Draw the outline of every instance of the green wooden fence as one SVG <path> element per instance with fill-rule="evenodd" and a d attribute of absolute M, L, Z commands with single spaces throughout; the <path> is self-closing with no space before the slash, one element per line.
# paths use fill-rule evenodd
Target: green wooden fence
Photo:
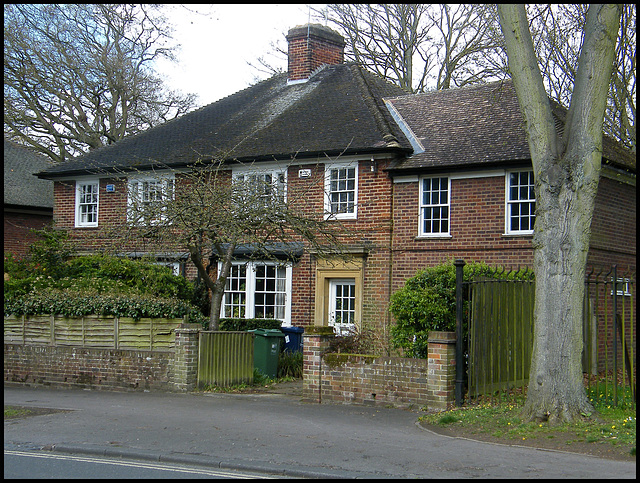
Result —
<path fill-rule="evenodd" d="M 470 397 L 477 397 L 482 394 L 502 394 L 506 391 L 519 388 L 522 392 L 527 385 L 533 344 L 533 309 L 535 285 L 533 280 L 500 280 L 489 279 L 471 282 L 470 287 L 468 344 L 469 344 L 468 391 Z"/>
<path fill-rule="evenodd" d="M 202 388 L 209 386 L 227 386 L 245 383 L 250 385 L 253 381 L 253 373 L 254 363 L 253 359 L 254 341 L 254 334 L 246 331 L 200 331 L 199 336 L 197 387 Z"/>

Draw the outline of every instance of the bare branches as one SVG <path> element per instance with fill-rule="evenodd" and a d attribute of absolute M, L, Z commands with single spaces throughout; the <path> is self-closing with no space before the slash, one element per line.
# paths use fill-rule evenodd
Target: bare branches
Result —
<path fill-rule="evenodd" d="M 163 91 L 162 81 L 154 74 L 153 63 L 160 56 L 171 57 L 172 47 L 168 45 L 167 25 L 153 7 L 145 5 L 59 4 L 38 5 L 14 4 L 5 6 L 5 49 L 4 53 L 5 93 L 4 112 L 5 134 L 31 145 L 55 161 L 61 162 L 70 157 L 113 142 L 186 112 L 193 106 L 194 97 Z"/>
<path fill-rule="evenodd" d="M 496 78 L 506 71 L 501 50 L 501 36 L 495 13 L 495 7 L 483 5 L 379 4 L 330 4 L 325 11 L 316 11 L 316 16 L 330 20 L 345 37 L 347 58 L 399 85 L 409 92 L 423 92 L 429 89 L 442 89 Z"/>

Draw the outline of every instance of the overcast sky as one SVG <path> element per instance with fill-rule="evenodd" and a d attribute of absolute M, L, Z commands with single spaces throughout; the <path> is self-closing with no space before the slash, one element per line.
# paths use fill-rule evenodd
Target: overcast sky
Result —
<path fill-rule="evenodd" d="M 234 4 L 198 5 L 168 5 L 166 13 L 175 30 L 173 35 L 176 42 L 181 44 L 177 64 L 160 63 L 158 69 L 170 88 L 199 94 L 199 106 L 211 103 L 245 88 L 256 82 L 256 77 L 262 80 L 270 76 L 249 66 L 247 62 L 257 64 L 257 59 L 273 50 L 270 44 L 278 42 L 286 51 L 286 41 L 284 37 L 290 28 L 307 23 L 309 19 L 309 8 L 304 4 Z M 286 71 L 286 57 L 269 56 L 270 62 Z"/>

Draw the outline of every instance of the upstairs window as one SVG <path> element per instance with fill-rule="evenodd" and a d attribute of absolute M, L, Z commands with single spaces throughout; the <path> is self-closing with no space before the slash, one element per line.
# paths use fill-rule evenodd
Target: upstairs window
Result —
<path fill-rule="evenodd" d="M 533 171 L 516 171 L 507 173 L 506 178 L 506 234 L 533 234 L 535 219 L 535 188 Z"/>
<path fill-rule="evenodd" d="M 443 236 L 448 236 L 450 227 L 450 181 L 448 177 L 431 177 L 421 179 L 420 186 L 420 236 L 430 237 Z"/>
<path fill-rule="evenodd" d="M 357 165 L 349 164 L 339 165 L 328 166 L 325 173 L 325 218 L 346 219 L 357 219 L 357 180 L 358 174 Z"/>
<path fill-rule="evenodd" d="M 174 177 L 169 175 L 164 176 L 148 177 L 139 177 L 130 179 L 128 185 L 128 209 L 129 221 L 138 224 L 153 224 L 164 220 L 163 212 L 166 211 L 166 204 L 168 200 L 174 199 Z"/>
<path fill-rule="evenodd" d="M 89 181 L 77 181 L 76 186 L 75 227 L 94 227 L 98 226 L 98 213 L 99 191 L 99 180 L 91 180 Z"/>
<path fill-rule="evenodd" d="M 253 196 L 256 196 L 263 201 L 266 206 L 274 200 L 282 203 L 286 202 L 286 187 L 287 183 L 286 176 L 286 170 L 269 170 L 271 171 L 251 172 L 235 172 L 233 178 L 236 183 L 242 183 L 244 189 Z"/>

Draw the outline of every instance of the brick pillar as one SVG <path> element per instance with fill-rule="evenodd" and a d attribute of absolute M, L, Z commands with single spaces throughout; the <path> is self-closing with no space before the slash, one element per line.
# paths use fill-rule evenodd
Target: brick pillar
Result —
<path fill-rule="evenodd" d="M 202 327 L 200 324 L 184 323 L 175 329 L 175 348 L 173 373 L 173 390 L 181 392 L 186 392 L 194 390 L 197 384 L 198 356 L 199 340 L 199 333 Z"/>
<path fill-rule="evenodd" d="M 455 356 L 456 332 L 433 331 L 429 333 L 428 344 L 428 407 L 432 410 L 444 411 L 454 404 L 455 400 Z"/>
<path fill-rule="evenodd" d="M 333 337 L 333 328 L 329 327 L 306 327 L 303 336 L 303 401 L 310 402 L 321 403 L 321 373 L 322 355 Z"/>

